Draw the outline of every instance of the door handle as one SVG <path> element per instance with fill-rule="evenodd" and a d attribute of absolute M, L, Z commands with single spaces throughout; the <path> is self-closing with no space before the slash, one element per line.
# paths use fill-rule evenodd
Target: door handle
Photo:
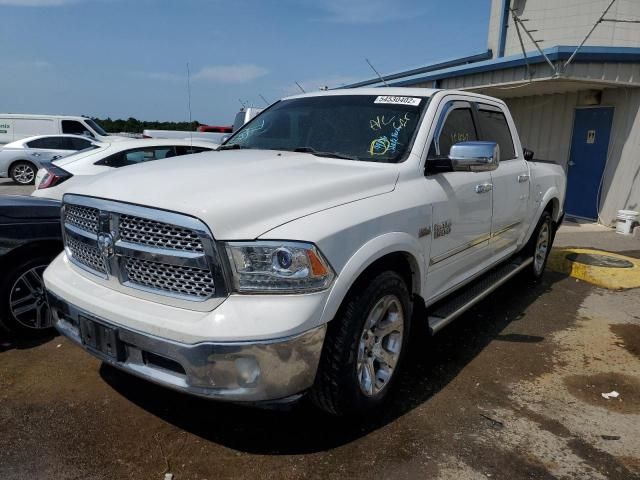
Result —
<path fill-rule="evenodd" d="M 518 183 L 523 183 L 528 181 L 530 177 L 530 175 L 526 174 L 522 174 L 517 177 Z"/>
<path fill-rule="evenodd" d="M 574 166 L 575 164 L 575 162 L 571 161 L 569 162 L 568 163 L 569 166 Z"/>
<path fill-rule="evenodd" d="M 492 190 L 493 186 L 493 185 L 489 183 L 485 183 L 485 184 L 476 185 L 475 190 L 476 193 L 480 194 L 488 192 Z"/>

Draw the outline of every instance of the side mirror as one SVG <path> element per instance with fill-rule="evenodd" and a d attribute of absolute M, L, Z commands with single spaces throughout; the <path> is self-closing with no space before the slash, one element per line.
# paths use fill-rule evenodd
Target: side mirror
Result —
<path fill-rule="evenodd" d="M 524 148 L 523 151 L 524 159 L 527 161 L 532 161 L 534 158 L 534 151 Z"/>
<path fill-rule="evenodd" d="M 481 172 L 496 170 L 499 164 L 499 147 L 497 143 L 485 141 L 472 141 L 468 142 L 461 142 L 453 145 L 450 150 L 449 157 L 453 171 Z"/>
<path fill-rule="evenodd" d="M 93 134 L 90 131 L 86 130 L 84 130 L 82 135 L 87 137 L 94 138 L 95 138 Z"/>

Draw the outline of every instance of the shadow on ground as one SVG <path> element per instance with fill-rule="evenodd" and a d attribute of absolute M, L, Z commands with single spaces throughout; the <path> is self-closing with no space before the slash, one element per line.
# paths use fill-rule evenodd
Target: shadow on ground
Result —
<path fill-rule="evenodd" d="M 103 365 L 100 372 L 103 379 L 117 392 L 147 411 L 176 426 L 208 440 L 243 452 L 272 455 L 304 454 L 332 449 L 356 440 L 388 424 L 426 402 L 448 384 L 492 341 L 520 343 L 541 343 L 545 336 L 501 333 L 508 325 L 522 318 L 526 309 L 544 293 L 552 290 L 554 284 L 565 277 L 561 274 L 547 273 L 541 283 L 533 283 L 522 276 L 504 286 L 433 338 L 416 336 L 402 372 L 394 395 L 385 409 L 365 419 L 331 417 L 315 409 L 305 400 L 285 411 L 272 411 L 209 401 L 165 389 Z M 546 318 L 539 321 L 548 323 L 554 328 L 553 320 Z"/>

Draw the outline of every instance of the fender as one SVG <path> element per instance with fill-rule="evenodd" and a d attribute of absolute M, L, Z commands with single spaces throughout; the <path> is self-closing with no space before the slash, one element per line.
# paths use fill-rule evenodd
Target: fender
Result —
<path fill-rule="evenodd" d="M 551 201 L 555 199 L 560 203 L 561 194 L 556 186 L 552 186 L 543 195 L 541 191 L 533 192 L 535 196 L 535 202 L 537 203 L 537 207 L 524 237 L 524 241 L 522 242 L 522 246 L 527 244 L 533 233 L 544 210 Z M 552 212 L 552 221 L 557 222 L 562 213 L 562 207 L 560 204 L 559 207 Z M 536 185 L 536 191 L 540 186 Z"/>
<path fill-rule="evenodd" d="M 378 236 L 361 246 L 348 261 L 337 276 L 336 281 L 330 293 L 321 316 L 321 323 L 326 323 L 333 319 L 352 285 L 366 269 L 376 261 L 386 255 L 398 252 L 408 254 L 410 263 L 415 271 L 412 293 L 421 293 L 421 281 L 425 274 L 425 260 L 422 246 L 418 239 L 404 232 L 392 232 Z"/>

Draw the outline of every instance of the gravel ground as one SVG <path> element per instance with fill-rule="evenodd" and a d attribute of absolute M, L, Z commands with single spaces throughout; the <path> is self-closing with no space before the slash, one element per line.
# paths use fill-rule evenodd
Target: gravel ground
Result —
<path fill-rule="evenodd" d="M 267 411 L 211 402 L 168 391 L 105 366 L 61 337 L 45 337 L 26 343 L 0 340 L 0 479 L 163 479 L 166 471 L 174 474 L 174 479 L 430 478 L 447 479 L 640 479 L 640 297 L 637 291 L 607 291 L 550 271 L 539 285 L 520 277 L 498 291 L 432 339 L 416 338 L 397 392 L 384 411 L 369 419 L 336 419 L 323 415 L 304 402 L 288 411 Z M 621 396 L 607 400 L 600 394 L 616 390 Z"/>

